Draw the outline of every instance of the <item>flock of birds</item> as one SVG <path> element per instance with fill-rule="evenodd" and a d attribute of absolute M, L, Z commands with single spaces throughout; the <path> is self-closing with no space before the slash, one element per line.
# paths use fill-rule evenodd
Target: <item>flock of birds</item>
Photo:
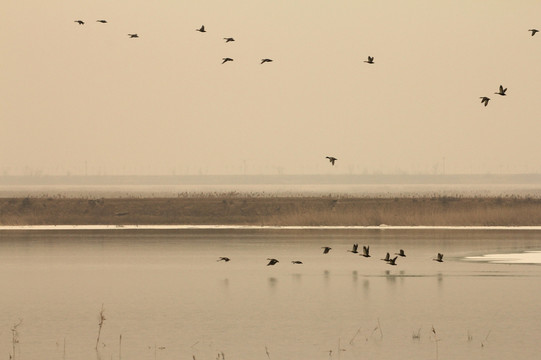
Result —
<path fill-rule="evenodd" d="M 500 85 L 498 91 L 493 93 L 502 96 L 506 96 L 507 89 Z M 487 96 L 480 96 L 481 102 L 486 108 L 491 98 Z M 330 162 L 333 167 L 338 159 L 333 156 L 325 156 Z M 364 62 L 368 64 L 375 64 L 374 57 L 369 55 Z M 223 57 L 221 64 L 223 64 L 234 61 L 234 59 L 229 57 Z M 202 33 L 208 32 L 203 24 L 201 27 L 194 29 L 199 32 Z M 273 59 L 267 58 L 262 58 L 260 64 L 273 62 Z M 232 37 L 224 37 L 225 43 L 233 42 L 236 40 Z M 528 30 L 531 34 L 532 37 L 540 30 L 533 28 Z M 129 38 L 139 38 L 139 34 L 135 33 L 128 34 Z M 86 23 L 82 20 L 75 20 L 74 22 L 80 25 L 84 25 Z M 106 25 L 107 20 L 100 19 L 95 21 Z"/>
<path fill-rule="evenodd" d="M 501 84 L 498 91 L 493 94 L 497 94 L 501 96 L 506 96 L 506 94 L 507 88 L 503 88 L 503 87 Z M 485 107 L 487 106 L 489 101 L 491 100 L 490 98 L 486 96 L 482 96 L 481 99 L 481 103 L 483 103 Z"/>
<path fill-rule="evenodd" d="M 392 259 L 389 252 L 387 252 L 384 258 L 380 259 L 381 260 L 392 266 L 396 266 L 398 257 L 406 257 L 405 250 L 401 249 L 396 253 L 393 254 L 395 255 Z M 347 251 L 367 258 L 371 257 L 370 252 L 370 246 L 363 246 L 362 253 L 358 251 L 359 243 L 354 243 L 351 250 L 347 250 Z M 444 255 L 442 253 L 438 253 L 436 257 L 431 260 L 442 263 Z M 272 266 L 278 263 L 279 260 L 272 258 L 267 258 L 268 261 L 267 266 Z M 321 248 L 323 249 L 323 254 L 328 254 L 332 249 L 331 247 L 325 246 Z M 231 260 L 229 257 L 219 257 L 217 261 L 221 261 L 228 262 Z M 303 262 L 299 260 L 294 260 L 290 262 L 293 264 L 303 264 Z"/>
<path fill-rule="evenodd" d="M 234 59 L 229 57 L 226 57 L 222 58 L 222 64 L 226 64 L 225 63 L 234 61 Z M 260 64 L 261 64 L 273 62 L 273 59 L 267 58 L 262 58 Z M 204 25 L 202 25 L 202 26 L 194 30 L 203 33 L 207 32 Z M 236 40 L 232 37 L 226 37 L 222 38 L 224 39 L 226 43 L 233 42 Z M 139 35 L 136 33 L 131 33 L 127 34 L 129 38 L 139 38 Z M 85 21 L 78 19 L 80 20 L 75 20 L 74 22 L 80 25 L 85 25 Z M 103 19 L 100 19 L 95 21 L 104 24 L 108 23 L 108 21 Z M 369 63 L 373 63 L 373 58 L 369 57 Z"/>
<path fill-rule="evenodd" d="M 498 91 L 493 93 L 502 96 L 506 96 L 506 94 L 507 88 L 504 88 L 501 84 Z M 481 96 L 480 99 L 481 99 L 481 103 L 486 107 L 491 99 L 487 96 Z M 534 36 L 539 30 L 534 28 L 527 31 L 531 32 L 531 36 Z"/>

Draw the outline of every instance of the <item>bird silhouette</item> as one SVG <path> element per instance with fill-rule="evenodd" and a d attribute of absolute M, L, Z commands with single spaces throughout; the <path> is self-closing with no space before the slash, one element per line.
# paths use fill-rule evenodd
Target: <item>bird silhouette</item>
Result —
<path fill-rule="evenodd" d="M 403 249 L 400 249 L 398 253 L 396 253 L 394 254 L 402 257 L 406 257 L 406 255 Z"/>
<path fill-rule="evenodd" d="M 363 252 L 362 256 L 365 257 L 370 257 L 369 250 L 369 246 L 363 246 Z"/>
<path fill-rule="evenodd" d="M 485 107 L 487 106 L 489 101 L 490 101 L 490 98 L 489 98 L 485 96 L 479 98 L 482 99 L 481 102 L 482 104 L 483 102 Z"/>
<path fill-rule="evenodd" d="M 527 30 L 531 32 L 531 36 L 533 36 L 538 32 L 540 31 L 537 29 L 528 29 L 530 30 Z"/>
<path fill-rule="evenodd" d="M 292 264 L 303 264 L 303 262 L 301 261 L 295 260 L 290 262 L 294 263 Z"/>
<path fill-rule="evenodd" d="M 230 260 L 230 258 L 226 257 L 221 257 L 216 261 L 222 261 L 229 262 Z"/>
<path fill-rule="evenodd" d="M 396 266 L 397 264 L 396 265 L 396 260 L 398 256 L 393 257 L 395 258 L 389 259 L 388 264 L 391 265 Z"/>
<path fill-rule="evenodd" d="M 366 60 L 363 62 L 370 64 L 374 64 L 374 57 L 370 56 L 368 56 L 368 60 Z"/>
<path fill-rule="evenodd" d="M 202 32 L 206 32 L 205 27 L 203 24 L 199 29 L 196 29 L 196 31 Z"/>
<path fill-rule="evenodd" d="M 386 262 L 390 261 L 390 256 L 389 252 L 387 252 L 385 257 L 379 260 L 387 261 Z"/>
<path fill-rule="evenodd" d="M 235 41 L 236 40 L 232 37 L 228 37 L 224 38 L 224 39 L 226 43 Z"/>
<path fill-rule="evenodd" d="M 329 159 L 330 163 L 334 166 L 336 160 L 338 160 L 337 158 L 330 156 L 326 156 L 327 159 Z"/>
<path fill-rule="evenodd" d="M 503 88 L 503 87 L 501 84 L 499 87 L 499 91 L 494 93 L 502 96 L 506 96 L 505 92 L 507 91 L 507 88 Z"/>
<path fill-rule="evenodd" d="M 329 253 L 329 251 L 333 248 L 329 247 L 322 247 L 323 250 L 324 248 L 323 254 L 325 254 Z"/>
<path fill-rule="evenodd" d="M 96 22 L 103 23 L 107 23 L 107 21 L 102 19 L 100 20 L 96 20 Z"/>
<path fill-rule="evenodd" d="M 348 250 L 348 252 L 357 253 L 358 253 L 358 244 L 356 243 L 354 244 L 353 245 L 352 250 Z"/>
<path fill-rule="evenodd" d="M 84 21 L 80 20 L 75 20 L 74 22 L 78 23 L 79 25 L 83 25 L 86 23 Z"/>
<path fill-rule="evenodd" d="M 279 262 L 277 259 L 272 258 L 268 258 L 266 259 L 270 261 L 268 262 L 267 266 L 269 266 L 274 265 Z"/>
<path fill-rule="evenodd" d="M 127 35 L 131 38 L 139 38 L 138 34 L 129 34 Z"/>
<path fill-rule="evenodd" d="M 267 58 L 263 58 L 265 59 L 261 59 L 261 64 L 263 64 L 267 62 L 271 62 L 274 60 Z"/>
<path fill-rule="evenodd" d="M 230 61 L 235 61 L 231 58 L 227 57 L 222 59 L 223 60 L 222 63 L 223 64 Z"/>
<path fill-rule="evenodd" d="M 438 253 L 437 256 L 438 257 L 432 260 L 439 262 L 443 262 L 443 256 L 445 256 L 441 253 Z"/>

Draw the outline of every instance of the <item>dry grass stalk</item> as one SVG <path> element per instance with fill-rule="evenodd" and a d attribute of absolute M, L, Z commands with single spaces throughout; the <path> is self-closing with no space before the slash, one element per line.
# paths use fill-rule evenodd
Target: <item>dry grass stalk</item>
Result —
<path fill-rule="evenodd" d="M 16 358 L 16 351 L 18 347 L 19 341 L 19 334 L 17 329 L 22 323 L 22 319 L 20 319 L 19 322 L 13 325 L 11 330 L 12 334 L 12 354 L 10 354 L 10 359 L 15 360 Z"/>
<path fill-rule="evenodd" d="M 99 327 L 98 332 L 95 349 L 96 349 L 97 351 L 100 338 L 102 327 L 106 319 L 104 315 L 104 308 L 103 303 L 99 314 L 99 324 L 98 322 Z"/>

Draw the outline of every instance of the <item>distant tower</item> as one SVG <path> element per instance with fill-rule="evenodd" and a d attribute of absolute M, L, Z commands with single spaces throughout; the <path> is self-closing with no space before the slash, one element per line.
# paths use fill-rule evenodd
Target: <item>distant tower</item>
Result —
<path fill-rule="evenodd" d="M 443 157 L 442 162 L 442 168 L 443 166 L 442 170 L 442 174 L 445 175 L 445 163 L 446 159 L 447 158 Z"/>

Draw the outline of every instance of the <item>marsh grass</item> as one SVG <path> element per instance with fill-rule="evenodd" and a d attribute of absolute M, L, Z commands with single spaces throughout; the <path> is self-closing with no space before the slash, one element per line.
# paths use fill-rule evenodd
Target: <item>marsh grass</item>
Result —
<path fill-rule="evenodd" d="M 235 193 L 222 194 L 203 194 L 196 196 L 180 196 L 176 198 L 115 198 L 99 199 L 77 198 L 0 198 L 0 225 L 175 225 L 180 224 L 275 225 L 319 226 L 323 225 L 366 226 L 392 225 L 413 226 L 425 225 L 430 226 L 528 226 L 541 225 L 541 199 L 525 197 L 457 197 L 441 196 L 382 198 L 325 196 L 321 197 L 242 195 Z"/>

